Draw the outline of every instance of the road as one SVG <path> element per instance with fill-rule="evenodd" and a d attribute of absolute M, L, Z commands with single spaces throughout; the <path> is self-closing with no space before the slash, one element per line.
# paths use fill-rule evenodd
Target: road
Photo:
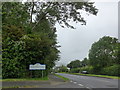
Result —
<path fill-rule="evenodd" d="M 93 89 L 91 88 L 118 88 L 118 80 L 116 79 L 111 79 L 98 77 L 84 76 L 77 75 L 65 74 L 61 73 L 57 73 L 57 74 L 65 77 L 70 79 L 70 81 L 73 85 L 77 85 L 77 89 L 79 85 L 79 88 L 87 88 L 91 90 Z"/>
<path fill-rule="evenodd" d="M 75 90 L 99 90 L 119 90 L 114 88 L 118 88 L 118 80 L 116 79 L 109 79 L 105 78 L 93 77 L 86 76 L 74 75 L 68 74 L 56 73 L 59 75 L 69 78 L 69 81 L 65 82 L 64 80 L 60 78 L 55 76 L 56 75 L 49 75 L 49 80 L 47 81 L 14 81 L 2 82 L 2 84 L 3 88 L 8 87 L 14 87 L 19 86 L 19 88 L 58 88 L 56 89 L 61 88 L 67 88 L 64 90 L 74 90 L 73 88 L 75 88 Z M 100 89 L 103 88 L 105 89 Z"/>

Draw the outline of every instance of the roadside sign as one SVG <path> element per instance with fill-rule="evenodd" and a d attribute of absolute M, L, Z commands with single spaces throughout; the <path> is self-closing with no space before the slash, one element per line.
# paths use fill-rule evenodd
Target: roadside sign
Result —
<path fill-rule="evenodd" d="M 29 70 L 45 70 L 46 69 L 46 65 L 44 64 L 37 63 L 33 65 L 31 63 L 29 66 Z"/>

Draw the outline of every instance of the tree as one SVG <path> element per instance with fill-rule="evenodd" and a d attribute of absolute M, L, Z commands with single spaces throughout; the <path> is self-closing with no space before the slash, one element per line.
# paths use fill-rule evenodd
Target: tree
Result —
<path fill-rule="evenodd" d="M 3 78 L 16 78 L 35 77 L 41 77 L 41 71 L 30 71 L 29 69 L 29 65 L 37 63 L 46 64 L 47 68 L 44 72 L 44 76 L 47 76 L 51 68 L 55 65 L 55 60 L 56 62 L 59 58 L 59 52 L 56 40 L 56 36 L 54 27 L 51 27 L 51 26 L 48 21 L 49 20 L 44 19 L 43 22 L 43 23 L 38 24 L 36 30 L 33 32 L 31 32 L 30 27 L 30 23 L 26 21 L 29 21 L 30 16 L 28 15 L 27 8 L 24 4 L 19 3 L 15 3 L 11 2 L 12 3 L 7 2 L 9 3 L 3 3 L 3 13 L 2 11 L 3 17 L 3 24 L 2 28 L 3 32 L 3 39 L 2 37 L 3 43 L 2 42 L 3 50 L 3 57 L 2 62 L 3 60 L 2 68 L 3 74 L 2 72 Z M 15 7 L 18 9 L 17 11 L 15 8 Z M 26 16 L 27 14 L 28 16 L 27 18 Z M 9 12 L 6 11 L 9 10 Z M 21 13 L 18 12 L 20 11 Z M 8 21 L 11 20 L 10 22 Z M 43 27 L 41 28 L 38 27 Z M 18 17 L 17 15 L 18 13 Z M 32 73 L 32 77 L 31 75 Z M 23 12 L 25 13 L 22 13 Z M 10 71 L 12 72 L 9 72 Z"/>
<path fill-rule="evenodd" d="M 30 15 L 31 13 L 31 17 L 30 21 L 32 21 L 32 17 L 33 19 L 32 15 L 36 15 L 36 18 L 40 17 L 38 18 L 40 19 L 35 20 L 32 25 L 32 31 L 35 30 L 36 26 L 40 23 L 42 23 L 42 21 L 44 18 L 49 19 L 47 20 L 51 23 L 50 24 L 54 26 L 57 21 L 62 27 L 66 26 L 69 27 L 74 28 L 73 26 L 69 24 L 69 21 L 73 21 L 77 23 L 77 22 L 81 22 L 83 26 L 84 25 L 86 24 L 86 21 L 85 21 L 83 16 L 81 14 L 82 11 L 84 11 L 89 14 L 97 15 L 98 9 L 96 9 L 96 8 L 93 4 L 95 3 L 89 2 L 38 2 L 30 3 L 32 2 L 28 3 L 28 2 L 24 4 L 28 7 L 29 11 Z"/>
<path fill-rule="evenodd" d="M 63 66 L 59 66 L 59 70 L 57 71 L 62 72 L 68 72 L 68 70 L 66 66 L 62 65 Z"/>
<path fill-rule="evenodd" d="M 82 64 L 80 60 L 74 60 L 76 61 L 72 61 L 66 66 L 71 69 L 73 68 L 77 68 L 82 67 Z"/>
<path fill-rule="evenodd" d="M 25 44 L 24 42 L 20 40 L 26 33 L 27 28 L 26 27 L 28 23 L 27 22 L 29 15 L 27 11 L 26 6 L 21 3 L 13 2 L 4 2 L 6 3 L 2 3 L 2 42 L 3 40 L 2 45 L 2 52 L 3 50 L 2 57 L 2 74 L 3 78 L 17 78 L 24 77 L 28 76 L 26 74 L 26 69 L 24 63 L 23 63 L 25 59 L 24 56 L 25 56 L 24 51 L 25 53 Z"/>
<path fill-rule="evenodd" d="M 82 65 L 82 66 L 86 66 L 89 65 L 89 60 L 87 58 L 83 58 L 85 59 L 81 61 Z"/>
<path fill-rule="evenodd" d="M 32 74 L 31 78 L 32 77 L 41 77 L 41 71 L 29 71 L 29 64 L 42 63 L 43 65 L 43 63 L 47 65 L 47 70 L 43 72 L 46 77 L 50 71 L 55 64 L 55 61 L 59 60 L 59 51 L 58 49 L 56 37 L 57 37 L 56 32 L 55 23 L 57 22 L 63 27 L 65 26 L 73 28 L 73 26 L 69 25 L 67 21 L 72 20 L 75 22 L 81 22 L 82 24 L 86 24 L 86 22 L 80 13 L 81 11 L 82 10 L 94 15 L 96 15 L 98 11 L 93 4 L 94 3 L 82 2 L 78 3 L 72 2 L 24 2 L 26 3 L 18 2 L 4 2 L 6 3 L 2 3 L 2 25 L 3 35 L 2 42 L 3 40 L 2 46 L 3 52 L 2 56 L 3 56 L 2 62 L 3 61 L 2 65 L 3 71 L 3 78 L 23 78 L 28 77 Z M 36 15 L 35 20 L 33 20 L 33 15 Z M 20 68 L 17 67 L 19 66 Z M 10 73 L 8 72 L 11 71 Z"/>
<path fill-rule="evenodd" d="M 17 2 L 3 2 L 2 5 L 2 25 L 11 25 L 18 26 L 25 29 L 29 28 L 27 27 L 29 23 L 28 24 L 29 20 L 29 16 L 30 17 L 27 6 L 26 6 L 20 2 L 19 3 Z"/>
<path fill-rule="evenodd" d="M 115 49 L 119 47 L 118 44 L 118 39 L 112 37 L 106 36 L 105 36 L 101 38 L 100 39 L 98 42 L 93 43 L 91 48 L 89 52 L 90 65 L 94 66 L 93 67 L 93 69 L 95 73 L 99 73 L 102 69 L 103 68 L 108 66 L 112 66 L 114 64 L 118 64 L 118 59 L 119 61 L 118 57 L 117 52 L 118 54 L 118 49 Z"/>

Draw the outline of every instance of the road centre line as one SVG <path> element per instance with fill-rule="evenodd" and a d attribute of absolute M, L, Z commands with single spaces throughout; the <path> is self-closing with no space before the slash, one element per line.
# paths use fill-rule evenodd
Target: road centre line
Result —
<path fill-rule="evenodd" d="M 69 82 L 74 82 L 72 83 L 77 84 L 77 82 L 71 81 Z M 77 85 L 81 86 L 83 86 L 85 85 L 79 84 Z M 88 86 L 88 88 L 89 88 L 89 87 Z"/>
<path fill-rule="evenodd" d="M 84 86 L 82 84 L 78 84 L 80 86 Z"/>
<path fill-rule="evenodd" d="M 73 82 L 75 84 L 78 82 Z"/>
<path fill-rule="evenodd" d="M 86 87 L 87 89 L 92 90 L 92 88 L 88 87 Z"/>

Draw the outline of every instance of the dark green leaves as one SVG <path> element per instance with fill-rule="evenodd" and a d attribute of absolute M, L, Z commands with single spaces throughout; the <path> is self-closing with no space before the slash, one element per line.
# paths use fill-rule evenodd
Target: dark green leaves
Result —
<path fill-rule="evenodd" d="M 81 2 L 27 2 L 23 4 L 24 3 L 18 2 L 4 2 L 6 3 L 2 3 L 2 19 L 3 23 L 2 27 L 3 33 L 3 39 L 2 37 L 3 43 L 2 42 L 3 50 L 3 61 L 2 65 L 3 69 L 3 78 L 15 78 L 36 77 L 41 77 L 41 71 L 29 71 L 29 65 L 32 64 L 38 63 L 45 64 L 47 65 L 47 69 L 44 71 L 44 75 L 47 76 L 49 72 L 54 66 L 56 61 L 59 60 L 59 52 L 56 39 L 57 35 L 55 34 L 56 32 L 56 28 L 54 27 L 57 22 L 63 27 L 67 26 L 68 27 L 74 28 L 73 26 L 69 24 L 70 21 L 79 22 L 80 22 L 85 25 L 87 23 L 81 15 L 81 11 L 84 11 L 91 14 L 96 15 L 98 11 L 93 5 L 93 3 Z M 78 61 L 77 61 L 76 65 L 80 66 Z"/>
<path fill-rule="evenodd" d="M 39 22 L 37 23 L 41 22 L 42 19 L 44 19 L 44 17 L 49 20 L 52 25 L 56 25 L 54 24 L 58 22 L 62 27 L 68 26 L 66 27 L 74 28 L 73 26 L 69 24 L 70 21 L 77 22 L 75 23 L 79 22 L 83 25 L 86 25 L 86 21 L 84 20 L 84 16 L 82 16 L 81 12 L 85 12 L 89 14 L 97 15 L 98 9 L 96 9 L 96 8 L 93 4 L 95 3 L 83 2 L 53 2 L 41 3 L 37 3 L 37 2 L 33 4 L 36 5 L 36 7 L 38 6 L 42 6 L 37 8 L 39 9 L 36 9 L 36 13 L 33 13 L 40 17 L 38 21 L 36 19 L 35 21 Z M 33 29 L 35 28 L 34 26 Z"/>
<path fill-rule="evenodd" d="M 119 64 L 117 63 L 119 59 L 118 60 L 118 56 L 117 54 L 119 49 L 115 49 L 119 47 L 118 44 L 118 40 L 115 38 L 107 36 L 104 37 L 99 40 L 99 41 L 94 43 L 91 48 L 89 52 L 90 65 L 92 65 L 94 67 L 95 73 L 99 73 L 100 72 L 102 68 L 110 66 L 114 64 Z"/>
<path fill-rule="evenodd" d="M 3 44 L 2 42 L 3 50 L 3 56 L 2 63 L 3 73 L 3 78 L 20 78 L 39 77 L 40 79 L 41 75 L 41 71 L 30 71 L 29 69 L 29 65 L 37 63 L 46 64 L 47 67 L 45 71 L 44 72 L 44 76 L 47 76 L 51 68 L 55 65 L 55 60 L 56 62 L 59 58 L 59 50 L 57 49 L 56 34 L 55 35 L 56 30 L 49 22 L 45 17 L 43 19 L 42 17 L 42 22 L 38 23 L 38 24 L 33 32 L 32 29 L 32 25 L 34 25 L 38 22 L 32 22 L 32 24 L 31 26 L 30 19 L 29 10 L 28 10 L 30 6 L 29 5 L 25 6 L 24 4 L 20 3 L 9 2 L 7 3 L 3 3 L 3 13 L 2 11 L 3 17 L 3 22 L 2 29 L 3 31 L 2 38 Z M 34 12 L 32 13 L 37 13 L 35 12 Z"/>

